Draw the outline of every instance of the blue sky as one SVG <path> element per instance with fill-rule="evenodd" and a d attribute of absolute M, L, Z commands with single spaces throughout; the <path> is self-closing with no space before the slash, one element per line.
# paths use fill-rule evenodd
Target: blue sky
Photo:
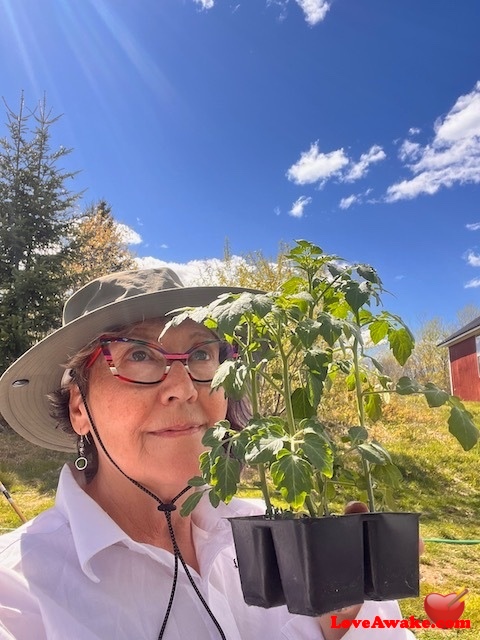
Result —
<path fill-rule="evenodd" d="M 45 92 L 54 114 L 64 114 L 54 128 L 54 144 L 74 148 L 66 167 L 82 171 L 71 188 L 86 189 L 81 207 L 103 197 L 111 203 L 116 219 L 132 230 L 132 248 L 148 265 L 159 261 L 175 264 L 186 280 L 194 279 L 203 260 L 221 258 L 227 237 L 235 255 L 258 250 L 275 257 L 280 243 L 303 237 L 346 259 L 370 263 L 378 269 L 391 296 L 385 298 L 385 307 L 402 315 L 412 327 L 435 316 L 454 323 L 457 311 L 468 304 L 480 305 L 480 3 L 476 0 L 331 0 L 41 0 L 0 0 L 0 93 L 14 110 L 24 89 L 27 106 L 34 106 Z"/>

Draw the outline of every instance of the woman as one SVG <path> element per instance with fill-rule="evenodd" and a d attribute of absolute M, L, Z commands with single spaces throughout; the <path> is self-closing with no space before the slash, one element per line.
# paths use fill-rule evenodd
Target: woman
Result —
<path fill-rule="evenodd" d="M 244 405 L 226 400 L 221 390 L 213 392 L 209 386 L 218 365 L 230 355 L 227 346 L 205 327 L 190 320 L 164 331 L 168 312 L 182 307 L 206 305 L 226 290 L 221 288 L 186 288 L 169 268 L 112 274 L 89 283 L 71 297 L 65 305 L 63 326 L 27 352 L 5 372 L 0 381 L 0 414 L 21 436 L 45 448 L 79 452 L 74 465 L 66 465 L 61 472 L 55 506 L 22 527 L 0 538 L 0 640 L 39 640 L 156 640 L 214 639 L 255 640 L 261 638 L 370 640 L 372 636 L 384 640 L 404 640 L 413 637 L 405 630 L 332 628 L 329 614 L 317 619 L 291 615 L 284 606 L 270 609 L 247 607 L 243 600 L 228 517 L 259 512 L 258 507 L 238 499 L 214 509 L 204 498 L 190 517 L 181 518 L 178 507 L 189 493 L 188 480 L 197 473 L 205 429 L 227 416 L 239 429 L 247 418 Z M 337 627 L 343 618 L 400 618 L 396 602 L 359 605 L 337 614 Z"/>

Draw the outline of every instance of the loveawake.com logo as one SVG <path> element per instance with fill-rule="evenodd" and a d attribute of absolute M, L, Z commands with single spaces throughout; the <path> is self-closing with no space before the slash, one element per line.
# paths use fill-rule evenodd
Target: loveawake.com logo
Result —
<path fill-rule="evenodd" d="M 337 615 L 331 615 L 331 629 L 338 629 L 359 628 L 372 629 L 391 628 L 424 629 L 438 628 L 443 629 L 471 629 L 470 619 L 460 619 L 465 607 L 465 598 L 469 590 L 464 588 L 461 592 L 444 595 L 434 593 L 427 595 L 424 601 L 424 609 L 429 619 L 419 619 L 412 616 L 402 619 L 384 619 L 377 615 L 373 620 L 365 619 L 343 619 L 339 620 Z"/>

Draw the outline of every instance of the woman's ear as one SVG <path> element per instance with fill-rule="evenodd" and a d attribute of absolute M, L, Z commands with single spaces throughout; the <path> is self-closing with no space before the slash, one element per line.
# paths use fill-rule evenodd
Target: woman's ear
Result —
<path fill-rule="evenodd" d="M 90 426 L 83 399 L 79 389 L 76 384 L 70 385 L 69 413 L 70 421 L 75 432 L 79 435 L 84 435 L 89 432 Z"/>

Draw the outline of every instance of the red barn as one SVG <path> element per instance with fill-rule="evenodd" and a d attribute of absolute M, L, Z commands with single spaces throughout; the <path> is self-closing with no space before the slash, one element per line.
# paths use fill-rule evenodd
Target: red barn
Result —
<path fill-rule="evenodd" d="M 480 401 L 480 316 L 452 334 L 437 346 L 448 347 L 449 353 L 450 375 L 452 394 L 458 397 L 462 400 L 471 401 Z"/>

